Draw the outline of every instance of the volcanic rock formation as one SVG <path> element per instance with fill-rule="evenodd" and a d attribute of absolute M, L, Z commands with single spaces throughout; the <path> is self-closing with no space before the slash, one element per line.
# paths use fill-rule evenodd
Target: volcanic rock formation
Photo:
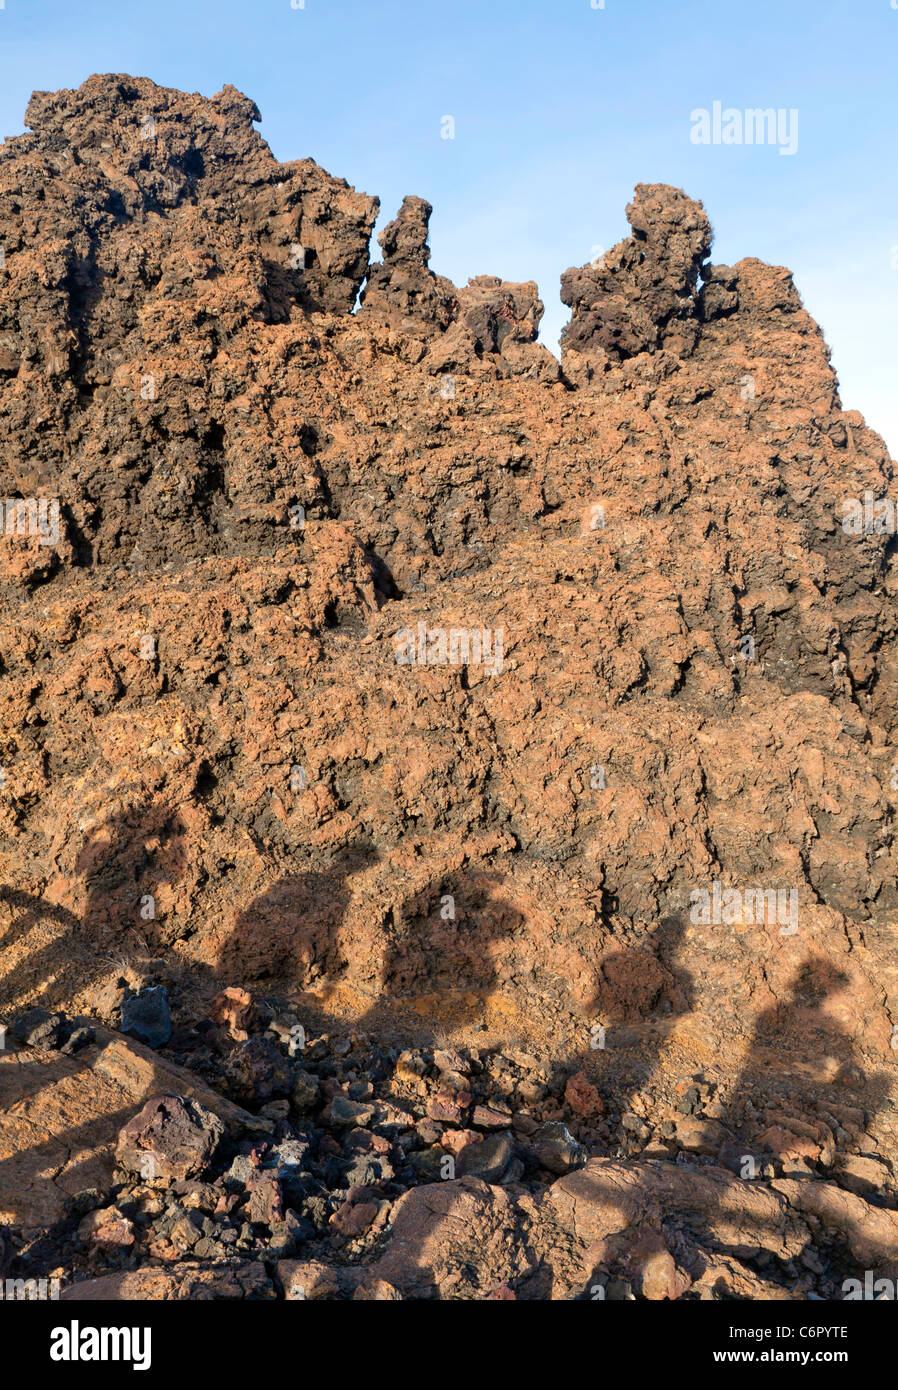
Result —
<path fill-rule="evenodd" d="M 461 289 L 429 270 L 429 203 L 411 196 L 381 234 L 382 264 L 367 261 L 378 204 L 307 159 L 280 165 L 254 128 L 258 109 L 232 87 L 207 100 L 120 75 L 31 99 L 27 133 L 0 146 L 0 749 L 0 1012 L 7 1021 L 34 1007 L 118 1026 L 123 992 L 165 984 L 177 1026 L 166 1067 L 191 1060 L 252 1114 L 286 1126 L 298 1085 L 330 1134 L 344 1127 L 334 1095 L 375 1115 L 391 1067 L 329 1063 L 327 1095 L 292 1075 L 301 1062 L 289 1028 L 314 1026 L 426 1049 L 405 1080 L 412 1119 L 448 1154 L 463 1133 L 486 1145 L 456 1198 L 494 1232 L 497 1274 L 456 1292 L 435 1227 L 452 1209 L 454 1182 L 401 1197 L 401 1228 L 443 1253 L 403 1274 L 388 1246 L 378 1267 L 395 1295 L 583 1297 L 595 1266 L 671 1297 L 723 1283 L 744 1297 L 806 1296 L 792 1260 L 845 1274 L 870 1248 L 845 1236 L 877 1218 L 876 1262 L 898 1261 L 891 1211 L 893 1019 L 898 1019 L 894 813 L 896 626 L 895 526 L 842 527 L 849 500 L 886 497 L 893 467 L 881 439 L 841 405 L 827 347 L 785 270 L 753 260 L 715 267 L 705 209 L 676 188 L 639 184 L 628 212 L 633 234 L 594 263 L 562 275 L 562 300 L 572 308 L 560 364 L 536 339 L 543 308 L 536 286 L 481 275 Z M 130 1120 L 154 1087 L 115 1070 L 116 1101 L 96 1098 L 103 1052 L 52 1074 L 97 1120 L 95 1148 L 114 1148 L 103 1113 Z M 545 1276 L 523 1270 L 513 1232 L 537 1202 L 548 1233 L 558 1210 L 589 1256 L 582 1270 L 545 1251 Z M 18 1183 L 0 1216 L 23 1229 L 37 1179 L 14 1091 L 0 1164 Z M 224 988 L 269 1001 L 255 1025 L 201 1045 L 194 1027 Z M 530 1058 L 509 1083 L 469 1095 L 491 1047 Z M 743 1225 L 764 1227 L 755 1263 L 716 1212 L 744 1200 Z M 639 1239 L 583 1216 L 591 1201 L 603 1212 L 643 1211 Z M 680 1246 L 663 1223 L 671 1203 L 708 1229 Z M 377 1296 L 325 1263 L 324 1296 Z M 433 1061 L 434 1030 L 461 1050 L 458 1069 Z M 337 1226 L 350 1244 L 364 1222 L 350 1197 Z M 694 1155 L 695 1181 L 663 1175 L 677 1152 Z M 573 1127 L 541 1137 L 529 1159 L 511 1156 L 543 1124 Z M 470 1120 L 493 1096 L 509 1124 Z M 268 1023 L 289 1005 L 296 1021 L 272 1041 Z M 695 1080 L 696 1101 L 680 1107 L 683 1077 Z M 812 1199 L 793 1173 L 817 1174 Z"/>

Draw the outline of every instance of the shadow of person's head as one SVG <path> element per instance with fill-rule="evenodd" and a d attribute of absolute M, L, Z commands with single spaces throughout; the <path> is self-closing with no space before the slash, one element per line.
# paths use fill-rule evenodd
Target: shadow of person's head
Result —
<path fill-rule="evenodd" d="M 391 923 L 381 970 L 379 1004 L 405 1007 L 423 999 L 429 1001 L 428 1013 L 456 1028 L 481 1017 L 485 1001 L 502 982 L 505 965 L 514 949 L 514 937 L 526 920 L 522 911 L 505 895 L 502 876 L 490 871 L 454 872 L 434 878 L 405 899 Z"/>
<path fill-rule="evenodd" d="M 837 997 L 849 989 L 852 981 L 845 971 L 816 954 L 803 960 L 790 979 L 783 995 L 758 1016 L 745 1071 L 768 1079 L 786 1066 L 799 1102 L 801 1086 L 808 1086 L 808 1105 L 813 1108 L 815 1089 L 822 1085 L 851 1090 L 861 1096 L 870 1114 L 877 1113 L 890 1090 L 885 1074 L 866 1067 L 855 1030 L 849 1027 Z"/>
<path fill-rule="evenodd" d="M 587 1014 L 605 1024 L 626 1025 L 645 1022 L 653 1018 L 661 1019 L 679 1017 L 693 1008 L 693 988 L 691 976 L 678 964 L 678 955 L 686 926 L 679 916 L 670 916 L 661 920 L 645 943 L 608 950 L 597 969 L 592 996 L 586 1007 Z"/>
<path fill-rule="evenodd" d="M 771 1045 L 791 1039 L 793 1046 L 806 1043 L 809 1049 L 816 1047 L 816 1040 L 824 1035 L 831 1047 L 842 1041 L 846 1047 L 850 1047 L 850 1039 L 836 1019 L 827 1012 L 825 1005 L 851 983 L 847 974 L 821 956 L 809 956 L 799 966 L 789 980 L 783 995 L 759 1015 L 755 1032 L 756 1042 Z"/>
<path fill-rule="evenodd" d="M 351 878 L 378 860 L 377 852 L 368 841 L 358 841 L 338 851 L 327 864 L 278 878 L 241 912 L 218 953 L 213 972 L 223 985 L 251 983 L 267 979 L 284 981 L 297 988 L 307 988 L 321 977 L 337 975 L 346 965 L 340 933 L 351 899 Z"/>
<path fill-rule="evenodd" d="M 186 828 L 179 813 L 163 803 L 142 802 L 126 808 L 94 829 L 77 854 L 74 869 L 85 882 L 86 896 L 81 925 L 82 933 L 95 941 L 107 943 L 134 931 L 151 949 L 159 943 L 159 901 L 184 873 L 187 860 Z"/>

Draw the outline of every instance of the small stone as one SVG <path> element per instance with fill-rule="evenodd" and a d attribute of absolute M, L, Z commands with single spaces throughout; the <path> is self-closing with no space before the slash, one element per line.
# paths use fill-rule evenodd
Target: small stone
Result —
<path fill-rule="evenodd" d="M 651 1130 L 641 1117 L 633 1114 L 624 1114 L 621 1119 L 621 1126 L 627 1132 L 632 1134 L 637 1138 L 644 1141 L 648 1139 L 651 1133 Z"/>
<path fill-rule="evenodd" d="M 60 1049 L 62 1053 L 69 1056 L 74 1055 L 84 1047 L 93 1043 L 95 1039 L 94 1029 L 86 1026 L 75 1027 Z"/>
<path fill-rule="evenodd" d="M 396 1078 L 411 1085 L 421 1079 L 427 1072 L 427 1061 L 420 1052 L 409 1050 L 402 1052 L 397 1060 L 395 1071 Z"/>
<path fill-rule="evenodd" d="M 583 1071 L 579 1071 L 568 1079 L 565 1089 L 565 1101 L 574 1113 L 586 1119 L 600 1117 L 604 1112 L 604 1103 L 596 1088 L 589 1080 Z"/>
<path fill-rule="evenodd" d="M 320 1083 L 318 1077 L 304 1070 L 296 1071 L 293 1087 L 291 1093 L 291 1100 L 293 1107 L 297 1112 L 302 1113 L 313 1108 L 318 1102 L 320 1095 Z"/>
<path fill-rule="evenodd" d="M 443 1132 L 443 1125 L 427 1117 L 417 1122 L 415 1127 L 418 1135 L 422 1142 L 426 1145 L 431 1145 L 437 1143 L 440 1139 Z"/>
<path fill-rule="evenodd" d="M 284 1139 L 272 1147 L 264 1157 L 263 1168 L 275 1168 L 278 1174 L 288 1177 L 295 1176 L 308 1166 L 310 1151 L 310 1143 L 305 1139 Z"/>
<path fill-rule="evenodd" d="M 281 1188 L 277 1178 L 272 1173 L 257 1173 L 251 1180 L 249 1186 L 249 1200 L 246 1207 L 247 1218 L 253 1225 L 261 1225 L 271 1228 L 283 1221 L 283 1202 Z"/>
<path fill-rule="evenodd" d="M 269 1037 L 254 1036 L 235 1050 L 227 1062 L 226 1072 L 233 1094 L 244 1104 L 258 1107 L 272 1100 L 290 1095 L 294 1084 L 292 1067 L 279 1048 Z"/>
<path fill-rule="evenodd" d="M 701 1100 L 698 1088 L 693 1085 L 685 1085 L 679 1092 L 676 1104 L 676 1109 L 683 1114 L 697 1113 L 701 1107 Z"/>
<path fill-rule="evenodd" d="M 884 1162 L 870 1157 L 855 1155 L 839 1155 L 833 1175 L 836 1181 L 841 1187 L 862 1197 L 868 1197 L 881 1191 L 890 1182 L 890 1170 Z"/>
<path fill-rule="evenodd" d="M 427 1114 L 431 1119 L 446 1123 L 459 1124 L 463 1123 L 472 1099 L 469 1093 L 465 1092 L 454 1093 L 447 1090 L 439 1090 L 427 1103 Z"/>
<path fill-rule="evenodd" d="M 168 1095 L 151 1099 L 120 1131 L 116 1148 L 116 1160 L 128 1172 L 139 1174 L 146 1183 L 158 1180 L 178 1181 L 198 1175 L 208 1166 L 224 1133 L 224 1125 L 217 1116 L 189 1098 Z"/>
<path fill-rule="evenodd" d="M 676 1121 L 676 1138 L 680 1148 L 687 1152 L 712 1156 L 717 1156 L 723 1146 L 730 1137 L 727 1131 L 717 1121 L 695 1117 L 690 1115 Z"/>
<path fill-rule="evenodd" d="M 466 1129 L 452 1129 L 443 1133 L 440 1139 L 440 1145 L 444 1151 L 451 1154 L 457 1155 L 469 1144 L 483 1141 L 483 1136 L 480 1132 Z"/>
<path fill-rule="evenodd" d="M 330 1222 L 340 1234 L 350 1237 L 358 1237 L 368 1230 L 378 1214 L 380 1205 L 376 1202 L 353 1202 L 347 1199 L 330 1218 Z"/>
<path fill-rule="evenodd" d="M 165 1046 L 172 1036 L 172 1023 L 166 990 L 163 984 L 145 989 L 138 994 L 124 1000 L 121 1006 L 121 1031 L 136 1037 L 147 1046 L 155 1049 Z"/>
<path fill-rule="evenodd" d="M 328 1118 L 331 1124 L 338 1128 L 342 1128 L 359 1126 L 366 1127 L 372 1122 L 375 1114 L 375 1107 L 370 1104 L 355 1102 L 342 1095 L 335 1095 L 328 1106 Z"/>
<path fill-rule="evenodd" d="M 551 1172 L 561 1175 L 584 1165 L 587 1158 L 586 1149 L 576 1141 L 562 1122 L 553 1121 L 541 1125 L 531 1139 L 532 1150 L 540 1165 Z"/>
<path fill-rule="evenodd" d="M 276 1266 L 276 1277 L 287 1301 L 312 1301 L 338 1298 L 339 1288 L 336 1272 L 322 1261 L 280 1260 Z"/>
<path fill-rule="evenodd" d="M 410 1162 L 414 1171 L 421 1177 L 429 1181 L 435 1181 L 442 1180 L 447 1170 L 446 1163 L 458 1162 L 441 1147 L 437 1145 L 414 1153 L 410 1157 Z M 478 1144 L 470 1147 L 479 1147 Z"/>
<path fill-rule="evenodd" d="M 71 1027 L 64 1013 L 51 1013 L 45 1009 L 37 1007 L 28 1011 L 14 1022 L 12 1029 L 12 1035 L 17 1042 L 30 1047 L 54 1049 L 60 1048 L 69 1036 Z"/>
<path fill-rule="evenodd" d="M 169 1240 L 176 1249 L 182 1251 L 193 1249 L 201 1237 L 201 1232 L 191 1219 L 189 1213 L 183 1213 L 173 1224 L 169 1233 Z"/>
<path fill-rule="evenodd" d="M 248 1037 L 247 1026 L 253 1014 L 253 999 L 249 992 L 239 987 L 231 986 L 220 993 L 212 1000 L 209 1009 L 209 1017 L 219 1025 L 226 1027 L 231 1037 L 236 1041 L 246 1041 Z"/>
<path fill-rule="evenodd" d="M 257 1155 L 253 1154 L 238 1154 L 232 1161 L 225 1175 L 225 1182 L 230 1190 L 239 1190 L 247 1185 L 259 1167 Z"/>
<path fill-rule="evenodd" d="M 434 1064 L 441 1073 L 468 1075 L 471 1069 L 469 1062 L 462 1057 L 460 1053 L 452 1049 L 439 1049 L 434 1052 Z"/>
<path fill-rule="evenodd" d="M 83 1218 L 78 1228 L 78 1238 L 98 1248 L 109 1252 L 128 1249 L 134 1245 L 135 1239 L 133 1224 L 115 1206 L 93 1211 Z"/>
<path fill-rule="evenodd" d="M 548 1094 L 548 1088 L 543 1084 L 535 1081 L 523 1080 L 517 1084 L 516 1092 L 521 1102 L 526 1105 L 533 1105 L 538 1104 L 545 1099 Z"/>
<path fill-rule="evenodd" d="M 499 1183 L 502 1177 L 515 1155 L 514 1142 L 509 1131 L 488 1135 L 479 1142 L 466 1145 L 457 1157 L 456 1168 L 458 1177 L 476 1176 L 489 1183 Z"/>
<path fill-rule="evenodd" d="M 471 1123 L 479 1128 L 490 1130 L 498 1130 L 507 1129 L 512 1119 L 510 1108 L 496 1106 L 476 1105 L 471 1116 Z"/>

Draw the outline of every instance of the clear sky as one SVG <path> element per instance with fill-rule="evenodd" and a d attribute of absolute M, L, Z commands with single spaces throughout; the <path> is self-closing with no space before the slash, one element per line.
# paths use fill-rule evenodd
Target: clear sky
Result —
<path fill-rule="evenodd" d="M 230 82 L 255 99 L 263 115 L 261 131 L 280 160 L 311 156 L 333 173 L 382 200 L 381 227 L 409 192 L 432 201 L 432 267 L 460 284 L 476 273 L 537 280 L 547 309 L 541 337 L 553 348 L 567 314 L 558 297 L 559 274 L 627 234 L 624 209 L 636 182 L 671 182 L 703 200 L 716 231 L 713 260 L 731 263 L 748 254 L 787 267 L 830 342 L 846 408 L 861 409 L 898 457 L 898 180 L 898 0 L 603 0 L 502 0 L 150 0 L 0 0 L 0 135 L 20 133 L 30 91 L 76 86 L 94 71 L 125 72 L 209 96 Z M 723 107 L 798 110 L 798 145 L 790 156 L 773 144 L 693 144 L 692 111 Z M 444 116 L 455 118 L 455 139 L 442 139 Z"/>

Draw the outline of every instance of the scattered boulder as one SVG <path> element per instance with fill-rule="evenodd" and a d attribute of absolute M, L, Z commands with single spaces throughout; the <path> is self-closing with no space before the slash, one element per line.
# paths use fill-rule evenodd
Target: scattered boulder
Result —
<path fill-rule="evenodd" d="M 195 1101 L 185 1097 L 162 1095 L 151 1100 L 120 1130 L 115 1156 L 121 1167 L 140 1176 L 146 1182 L 183 1180 L 201 1175 L 211 1162 L 224 1135 L 224 1126 L 218 1117 Z"/>
<path fill-rule="evenodd" d="M 124 1000 L 121 1006 L 121 1028 L 123 1033 L 132 1034 L 150 1048 L 164 1047 L 172 1036 L 172 1019 L 165 986 L 161 985 L 145 989 L 138 994 Z"/>
<path fill-rule="evenodd" d="M 542 1167 L 555 1174 L 564 1174 L 586 1163 L 587 1153 L 583 1146 L 576 1141 L 562 1122 L 549 1122 L 542 1125 L 533 1135 L 530 1142 L 530 1148 L 534 1157 Z"/>

